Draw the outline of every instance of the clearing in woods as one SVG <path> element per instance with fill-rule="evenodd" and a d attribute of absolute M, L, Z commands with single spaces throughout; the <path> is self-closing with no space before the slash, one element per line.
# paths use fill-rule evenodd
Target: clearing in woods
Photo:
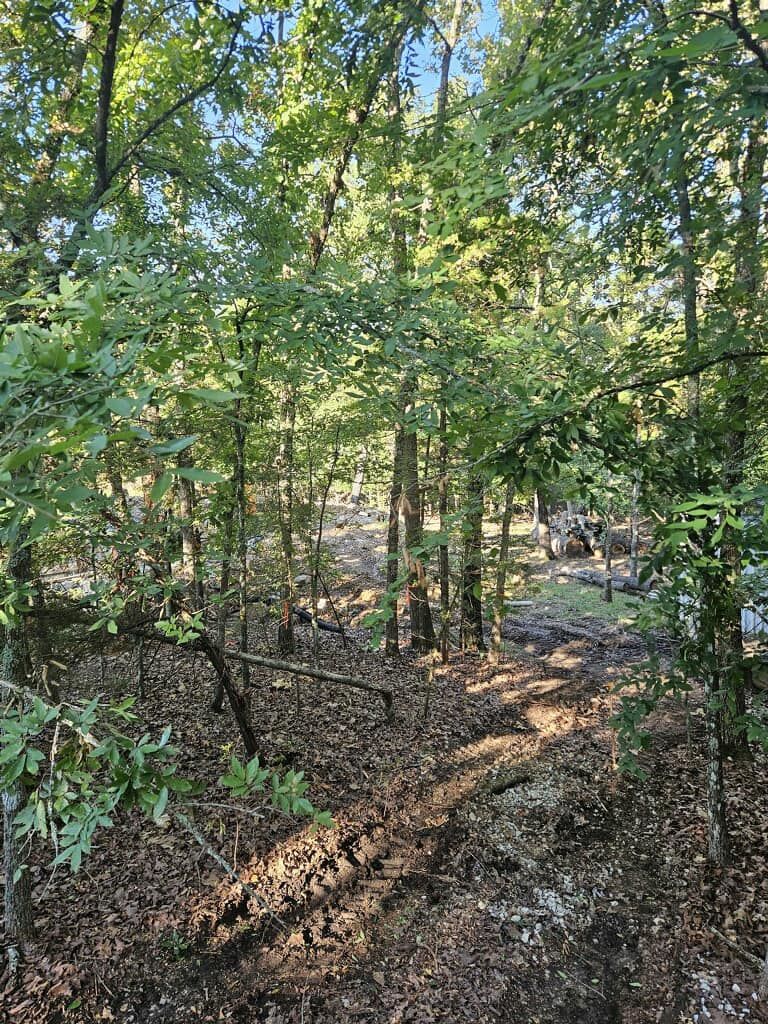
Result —
<path fill-rule="evenodd" d="M 631 621 L 633 601 L 618 593 L 612 606 L 601 604 L 599 590 L 556 575 L 563 564 L 538 562 L 523 522 L 516 526 L 513 555 L 519 594 L 534 604 L 515 608 L 505 622 L 506 654 L 500 666 L 456 653 L 426 691 L 423 669 L 407 654 L 395 663 L 370 650 L 360 620 L 382 592 L 385 523 L 341 513 L 329 538 L 344 579 L 337 611 L 350 626 L 346 650 L 337 634 L 321 634 L 320 665 L 389 686 L 395 694 L 395 720 L 389 724 L 379 703 L 367 695 L 254 669 L 252 701 L 266 763 L 305 770 L 316 805 L 332 809 L 337 827 L 314 834 L 257 806 L 242 810 L 204 803 L 194 809 L 198 826 L 272 912 L 269 916 L 170 820 L 157 829 L 137 815 L 124 816 L 111 832 L 103 833 L 84 874 L 58 873 L 45 887 L 35 866 L 42 938 L 20 990 L 5 989 L 9 1021 L 54 1020 L 144 1022 L 232 1021 L 301 1024 L 504 1021 L 516 1024 L 648 1024 L 652 1022 L 762 1020 L 755 998 L 755 957 L 765 947 L 768 891 L 763 838 L 768 813 L 764 756 L 730 769 L 740 801 L 731 807 L 736 845 L 732 867 L 717 872 L 706 865 L 702 717 L 698 696 L 656 718 L 657 744 L 644 760 L 654 787 L 616 775 L 609 718 L 616 704 L 610 684 L 645 652 Z M 208 664 L 165 646 L 155 654 L 139 713 L 149 726 L 166 720 L 173 699 L 174 727 L 190 776 L 214 779 L 220 774 L 235 734 L 229 717 L 204 711 L 213 683 Z M 108 677 L 118 693 L 129 687 L 127 657 L 118 650 L 110 656 Z M 309 659 L 309 630 L 299 630 L 301 659 Z M 85 663 L 79 682 L 84 691 L 95 664 Z M 126 840 L 139 829 L 142 842 Z"/>

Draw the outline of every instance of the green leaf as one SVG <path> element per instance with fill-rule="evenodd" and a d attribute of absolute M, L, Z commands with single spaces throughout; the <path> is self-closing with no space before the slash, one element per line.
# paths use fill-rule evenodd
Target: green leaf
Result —
<path fill-rule="evenodd" d="M 167 492 L 173 483 L 173 478 L 170 473 L 164 473 L 156 479 L 150 491 L 150 500 L 154 503 L 159 502 Z"/>
<path fill-rule="evenodd" d="M 166 808 L 169 797 L 169 792 L 168 788 L 164 786 L 160 791 L 156 802 L 153 809 L 153 817 L 155 821 L 159 820 L 162 816 Z"/>
<path fill-rule="evenodd" d="M 225 477 L 221 474 L 215 471 L 197 468 L 198 467 L 174 467 L 169 471 L 175 476 L 194 481 L 208 483 L 216 483 L 224 481 Z"/>
<path fill-rule="evenodd" d="M 190 388 L 182 393 L 209 404 L 224 404 L 235 400 L 241 396 L 239 392 L 206 388 Z"/>
<path fill-rule="evenodd" d="M 199 435 L 188 435 L 177 439 L 156 444 L 150 449 L 156 454 L 161 456 L 166 455 L 177 454 L 192 446 L 199 439 Z"/>

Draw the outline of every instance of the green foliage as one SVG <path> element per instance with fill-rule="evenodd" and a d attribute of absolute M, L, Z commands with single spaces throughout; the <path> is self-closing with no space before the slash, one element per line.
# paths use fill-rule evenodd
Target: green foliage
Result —
<path fill-rule="evenodd" d="M 177 776 L 176 749 L 170 745 L 170 726 L 154 742 L 148 733 L 135 740 L 117 728 L 117 723 L 130 723 L 136 719 L 130 710 L 133 698 L 116 705 L 104 705 L 98 697 L 81 706 L 66 704 L 51 705 L 36 696 L 24 707 L 11 707 L 5 712 L 0 740 L 0 785 L 4 788 L 19 781 L 28 793 L 28 802 L 16 818 L 16 837 L 34 834 L 51 842 L 56 852 L 52 864 L 67 864 L 74 872 L 80 868 L 83 857 L 90 853 L 96 830 L 112 826 L 117 809 L 137 807 L 157 821 L 164 815 L 171 792 L 190 793 L 193 785 Z"/>
<path fill-rule="evenodd" d="M 317 810 L 305 796 L 310 784 L 304 780 L 304 772 L 289 770 L 283 775 L 261 766 L 258 755 L 245 763 L 233 756 L 231 759 L 229 772 L 221 777 L 219 782 L 236 797 L 246 797 L 267 792 L 273 806 L 286 813 L 311 817 L 313 825 L 320 826 L 333 827 L 333 821 L 329 812 Z"/>
<path fill-rule="evenodd" d="M 614 720 L 622 753 L 621 768 L 638 772 L 637 752 L 647 746 L 651 738 L 641 724 L 665 696 L 682 696 L 705 677 L 716 681 L 714 698 L 721 708 L 735 710 L 735 688 L 743 684 L 745 671 L 750 668 L 750 657 L 732 646 L 729 635 L 732 622 L 740 622 L 742 608 L 762 608 L 768 580 L 768 488 L 739 488 L 729 493 L 718 489 L 694 495 L 674 508 L 670 521 L 659 525 L 655 549 L 642 575 L 646 578 L 655 573 L 659 581 L 640 618 L 653 649 L 654 630 L 661 629 L 672 637 L 675 651 L 668 667 L 655 651 L 640 668 L 617 685 L 617 690 L 634 690 L 621 696 L 621 707 Z M 749 714 L 737 727 L 747 729 L 750 738 L 765 743 L 768 736 L 759 714 Z M 731 551 L 723 550 L 726 540 Z"/>
<path fill-rule="evenodd" d="M 34 695 L 21 706 L 10 706 L 4 715 L 0 735 L 0 788 L 20 782 L 27 794 L 27 803 L 14 820 L 17 839 L 37 837 L 52 844 L 54 855 L 52 865 L 66 864 L 75 873 L 91 851 L 97 830 L 111 827 L 118 812 L 137 808 L 158 824 L 177 806 L 203 792 L 203 786 L 179 775 L 178 750 L 170 744 L 171 728 L 167 726 L 156 740 L 147 732 L 134 739 L 122 730 L 136 721 L 133 697 L 111 705 L 97 697 L 86 704 L 50 704 Z M 313 826 L 333 827 L 331 814 L 317 809 L 306 796 L 309 786 L 301 772 L 289 771 L 282 775 L 260 765 L 257 757 L 245 764 L 232 756 L 229 772 L 218 781 L 235 799 L 266 793 L 272 806 L 288 814 L 311 818 Z"/>

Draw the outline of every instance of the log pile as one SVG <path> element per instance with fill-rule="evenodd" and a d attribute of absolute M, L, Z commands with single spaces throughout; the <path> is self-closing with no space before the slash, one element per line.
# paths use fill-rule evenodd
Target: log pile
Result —
<path fill-rule="evenodd" d="M 605 522 L 598 518 L 591 518 L 585 514 L 568 511 L 563 511 L 550 514 L 550 526 L 552 547 L 556 556 L 569 558 L 590 557 L 604 557 Z M 630 548 L 630 538 L 628 534 L 614 529 L 611 533 L 611 551 L 613 555 L 623 555 L 628 553 Z"/>

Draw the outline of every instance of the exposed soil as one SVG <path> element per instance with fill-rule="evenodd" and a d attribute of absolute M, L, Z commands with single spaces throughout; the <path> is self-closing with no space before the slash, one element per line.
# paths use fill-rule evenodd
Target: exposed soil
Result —
<path fill-rule="evenodd" d="M 395 692 L 395 721 L 388 723 L 377 700 L 319 683 L 296 683 L 254 671 L 251 702 L 268 764 L 304 768 L 315 804 L 332 809 L 337 827 L 314 833 L 252 801 L 247 815 L 216 805 L 215 785 L 191 812 L 208 837 L 281 921 L 277 923 L 195 845 L 172 819 L 161 829 L 132 814 L 101 836 L 85 871 L 74 878 L 33 867 L 40 920 L 39 956 L 29 963 L 20 986 L 0 981 L 5 1019 L 144 1022 L 233 1021 L 284 1024 L 451 1022 L 538 1024 L 638 1024 L 768 1019 L 754 997 L 757 958 L 768 941 L 765 757 L 728 767 L 735 863 L 725 873 L 706 866 L 701 717 L 694 697 L 686 708 L 665 707 L 655 723 L 660 741 L 646 762 L 649 782 L 617 777 L 609 718 L 616 705 L 608 684 L 644 652 L 633 630 L 583 616 L 558 621 L 534 603 L 504 625 L 513 646 L 500 667 L 459 655 L 435 675 L 428 706 L 423 669 L 407 655 L 392 664 L 367 648 L 358 617 L 380 588 L 382 524 L 373 519 L 330 535 L 347 579 L 338 605 L 356 623 L 345 651 L 337 635 L 321 635 L 321 664 L 385 683 Z M 165 647 L 155 657 L 140 714 L 155 729 L 171 719 L 189 776 L 215 782 L 236 742 L 231 720 L 206 710 L 213 681 L 207 665 Z M 131 682 L 128 655 L 122 651 L 109 657 L 109 681 L 117 694 Z M 308 631 L 300 631 L 303 657 L 309 657 Z M 87 692 L 89 663 L 76 684 Z"/>

